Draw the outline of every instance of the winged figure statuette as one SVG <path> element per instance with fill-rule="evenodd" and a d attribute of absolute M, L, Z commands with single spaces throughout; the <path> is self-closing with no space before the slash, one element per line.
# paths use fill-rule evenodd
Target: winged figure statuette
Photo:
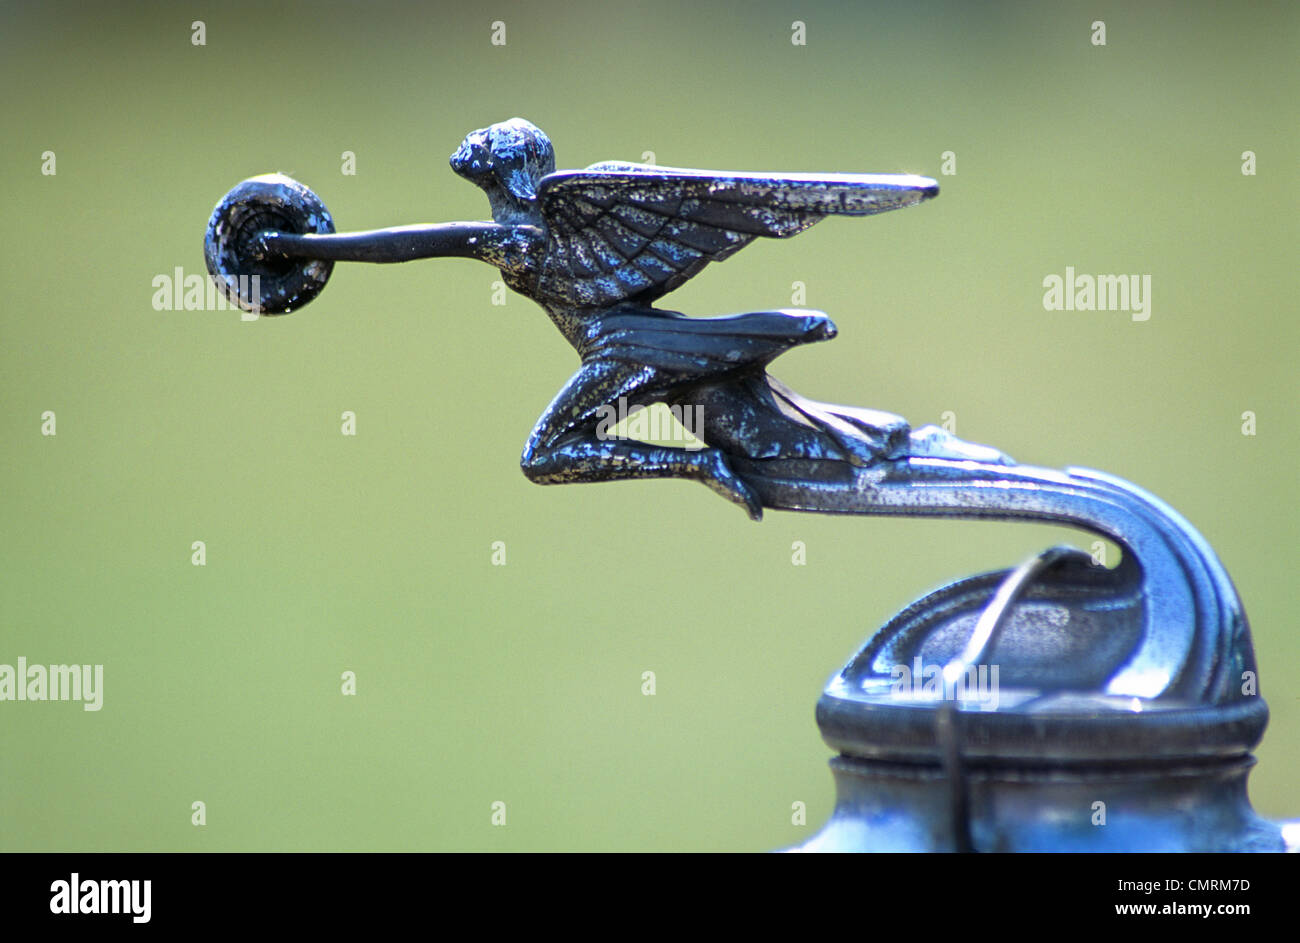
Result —
<path fill-rule="evenodd" d="M 1248 621 L 1230 578 L 1202 536 L 1168 505 L 1134 485 L 1099 471 L 1019 465 L 994 448 L 968 443 L 933 425 L 915 429 L 893 414 L 808 400 L 767 374 L 770 362 L 791 347 L 834 338 L 837 329 L 823 312 L 773 310 L 698 319 L 656 305 L 665 294 L 759 238 L 789 238 L 828 216 L 866 216 L 923 203 L 939 193 L 934 180 L 911 175 L 726 173 L 614 162 L 557 172 L 550 140 L 536 126 L 517 118 L 472 132 L 450 158 L 452 169 L 485 192 L 493 219 L 338 234 L 321 200 L 300 183 L 280 174 L 246 179 L 217 204 L 209 221 L 204 248 L 209 272 L 230 298 L 249 310 L 278 315 L 305 305 L 323 289 L 335 261 L 398 262 L 431 257 L 468 257 L 498 267 L 507 286 L 541 304 L 581 362 L 529 434 L 520 463 L 529 480 L 544 484 L 667 477 L 697 480 L 760 519 L 763 509 L 1049 522 L 1079 528 L 1113 539 L 1123 555 L 1113 568 L 1073 548 L 1053 548 L 1015 569 L 960 580 L 907 607 L 829 684 L 817 711 L 824 738 L 843 755 L 943 765 L 954 784 L 964 762 L 1177 764 L 1212 756 L 1236 764 L 1262 736 L 1268 708 L 1242 681 L 1256 672 Z M 922 655 L 943 665 L 943 676 L 964 677 L 986 662 L 1000 667 L 1000 696 L 994 709 L 966 701 L 947 706 L 927 691 L 901 696 L 894 689 L 894 669 Z M 695 440 L 679 448 L 618 433 L 608 420 L 614 403 L 621 414 L 662 404 L 696 420 Z M 1275 830 L 1262 843 L 1279 847 Z"/>
<path fill-rule="evenodd" d="M 430 257 L 474 257 L 498 268 L 508 286 L 540 304 L 581 359 L 578 368 L 539 419 L 524 446 L 521 465 L 528 479 L 543 484 L 679 477 L 701 482 L 759 519 L 764 509 L 1054 522 L 1085 529 L 1115 540 L 1124 556 L 1116 569 L 1090 567 L 1075 554 L 1052 556 L 1051 577 L 1073 605 L 1091 607 L 1112 625 L 1113 649 L 1095 648 L 1085 674 L 1060 685 L 1094 685 L 1110 699 L 1177 697 L 1190 702 L 1235 703 L 1234 673 L 1254 665 L 1245 613 L 1222 566 L 1190 524 L 1152 496 L 1122 479 L 1086 469 L 1057 470 L 1017 464 L 996 449 L 963 441 L 932 424 L 914 430 L 898 415 L 808 400 L 767 374 L 768 364 L 791 347 L 834 338 L 837 329 L 823 312 L 774 310 L 699 319 L 656 306 L 661 296 L 760 237 L 789 238 L 828 216 L 866 216 L 923 203 L 939 193 L 934 180 L 910 175 L 725 173 L 613 162 L 556 172 L 552 144 L 537 126 L 517 118 L 470 133 L 451 157 L 451 169 L 486 192 L 493 220 L 409 226 L 340 234 L 316 194 L 291 178 L 273 174 L 243 181 L 216 205 L 208 224 L 204 250 L 210 274 L 233 301 L 258 313 L 281 314 L 305 305 L 323 289 L 335 261 L 399 262 Z M 696 447 L 662 445 L 614 434 L 607 419 L 615 402 L 626 412 L 663 403 L 679 415 L 700 416 Z M 1022 678 L 1027 690 L 1041 688 L 1041 669 Z M 970 617 L 965 604 L 947 603 L 956 620 Z M 1262 700 L 1246 703 L 1262 730 Z"/>
<path fill-rule="evenodd" d="M 699 319 L 656 306 L 657 301 L 714 262 L 723 261 L 759 237 L 789 238 L 828 216 L 866 216 L 923 203 L 939 193 L 935 180 L 911 175 L 726 173 L 617 162 L 598 163 L 583 170 L 556 171 L 552 143 L 537 126 L 517 117 L 470 133 L 451 158 L 451 169 L 486 192 L 493 221 L 461 222 L 336 235 L 323 206 L 300 225 L 248 234 L 248 223 L 219 228 L 257 189 L 265 199 L 302 186 L 282 177 L 255 178 L 216 208 L 208 242 L 209 267 L 217 278 L 236 262 L 235 252 L 266 267 L 261 279 L 302 281 L 300 267 L 283 263 L 288 258 L 311 260 L 308 290 L 328 277 L 327 263 L 337 260 L 391 262 L 438 256 L 470 257 L 495 265 L 509 287 L 541 304 L 582 362 L 536 424 L 523 451 L 521 466 L 530 480 L 543 484 L 662 477 L 696 479 L 761 519 L 763 500 L 733 467 L 736 463 L 803 462 L 805 474 L 824 475 L 834 463 L 856 467 L 917 455 L 998 463 L 1010 461 L 992 449 L 962 442 L 934 425 L 914 433 L 901 417 L 875 410 L 832 405 L 804 398 L 765 373 L 769 362 L 794 346 L 833 338 L 837 328 L 824 313 L 807 310 L 775 310 Z M 601 419 L 615 402 L 628 413 L 662 402 L 679 414 L 701 416 L 705 448 L 675 448 L 610 435 Z M 302 285 L 273 286 L 263 299 L 263 313 L 279 313 L 310 300 Z M 286 207 L 302 193 L 284 193 Z"/>

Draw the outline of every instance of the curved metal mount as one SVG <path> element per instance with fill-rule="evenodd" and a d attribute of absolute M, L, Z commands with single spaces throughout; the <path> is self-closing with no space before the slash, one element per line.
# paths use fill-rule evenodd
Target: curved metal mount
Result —
<path fill-rule="evenodd" d="M 1201 536 L 1179 514 L 1155 497 L 1120 478 L 1077 467 L 1061 472 L 1030 466 L 985 464 L 930 458 L 912 458 L 860 470 L 835 482 L 773 476 L 756 463 L 734 463 L 768 508 L 834 513 L 1040 521 L 1077 527 L 1114 540 L 1124 554 L 1125 581 L 1139 580 L 1143 602 L 1141 638 L 1125 662 L 1105 681 L 1104 694 L 1118 697 L 1179 699 L 1188 704 L 1226 704 L 1240 699 L 1241 672 L 1254 669 L 1247 620 L 1230 578 Z"/>

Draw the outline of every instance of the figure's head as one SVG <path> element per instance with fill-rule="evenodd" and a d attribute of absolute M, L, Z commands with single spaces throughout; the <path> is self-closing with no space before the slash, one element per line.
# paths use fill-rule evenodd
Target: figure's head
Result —
<path fill-rule="evenodd" d="M 535 222 L 538 217 L 535 207 L 537 182 L 555 169 L 553 148 L 547 136 L 536 126 L 521 118 L 514 118 L 470 133 L 450 159 L 452 170 L 479 186 L 488 194 L 494 221 L 503 225 Z"/>

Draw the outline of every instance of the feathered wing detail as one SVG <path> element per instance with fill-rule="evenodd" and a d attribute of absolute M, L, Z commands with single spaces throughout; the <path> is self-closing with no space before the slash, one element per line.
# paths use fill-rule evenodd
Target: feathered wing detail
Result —
<path fill-rule="evenodd" d="M 588 360 L 612 360 L 653 367 L 663 373 L 700 379 L 756 364 L 764 365 L 794 346 L 833 338 L 837 329 L 824 313 L 815 311 L 778 311 L 755 312 L 711 318 L 690 318 L 675 312 L 651 311 L 627 305 L 602 318 L 600 326 L 584 356 Z"/>
<path fill-rule="evenodd" d="M 545 176 L 538 185 L 538 202 L 549 236 L 539 270 L 536 292 L 539 301 L 582 307 L 609 307 L 630 299 L 646 303 L 680 286 L 710 262 L 721 261 L 760 236 L 782 238 L 802 231 L 828 215 L 868 215 L 915 204 L 938 193 L 934 180 L 906 175 L 831 174 L 825 175 L 724 173 L 609 162 L 578 171 L 562 171 Z"/>

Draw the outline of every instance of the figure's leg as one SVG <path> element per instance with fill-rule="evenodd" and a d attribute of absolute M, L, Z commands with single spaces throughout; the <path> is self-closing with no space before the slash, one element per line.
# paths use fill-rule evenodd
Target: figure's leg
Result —
<path fill-rule="evenodd" d="M 1011 465 L 1016 463 L 1010 457 L 990 447 L 967 442 L 937 426 L 929 425 L 913 430 L 901 416 L 870 409 L 829 404 L 808 400 L 769 376 L 767 382 L 778 402 L 784 401 L 825 429 L 851 456 L 850 461 L 857 465 L 866 465 L 878 459 L 895 460 L 911 457 L 928 457 L 952 460 Z"/>
<path fill-rule="evenodd" d="M 760 370 L 725 382 L 702 386 L 678 394 L 680 403 L 696 397 L 702 404 L 705 415 L 706 440 L 730 453 L 756 460 L 773 459 L 809 459 L 838 461 L 860 466 L 904 455 L 909 425 L 900 417 L 872 410 L 830 405 L 805 398 Z"/>
<path fill-rule="evenodd" d="M 759 461 L 767 459 L 811 459 L 840 461 L 861 467 L 883 460 L 893 461 L 911 457 L 928 457 L 1011 465 L 1015 462 L 993 448 L 966 442 L 932 424 L 913 430 L 902 417 L 876 410 L 823 403 L 807 399 L 761 371 L 725 382 L 675 392 L 672 402 L 686 404 L 694 401 L 703 405 L 706 441 L 728 453 Z"/>
<path fill-rule="evenodd" d="M 850 462 L 856 465 L 865 466 L 881 459 L 896 459 L 906 456 L 910 427 L 906 420 L 894 414 L 862 407 L 853 407 L 824 403 L 804 397 L 771 376 L 766 376 L 767 384 L 776 400 L 803 415 L 821 427 L 844 449 Z"/>
<path fill-rule="evenodd" d="M 585 362 L 548 407 L 530 436 L 520 462 L 526 477 L 538 484 L 606 481 L 643 478 L 678 477 L 701 481 L 712 490 L 745 508 L 753 520 L 761 519 L 761 503 L 751 489 L 731 470 L 722 452 L 714 448 L 692 450 L 651 445 L 628 439 L 602 438 L 595 431 L 606 410 L 623 397 L 629 409 L 662 400 L 664 391 L 675 380 L 652 368 L 611 361 Z"/>
<path fill-rule="evenodd" d="M 911 457 L 928 457 L 1006 465 L 1015 464 L 1014 460 L 993 448 L 965 441 L 937 426 L 929 425 L 913 430 L 903 417 L 871 409 L 827 404 L 808 400 L 769 376 L 767 380 L 776 400 L 786 402 L 824 428 L 850 453 L 853 464 L 864 465 L 879 459 L 896 460 Z"/>
<path fill-rule="evenodd" d="M 710 445 L 721 449 L 727 454 L 758 461 L 775 459 L 849 462 L 849 455 L 836 439 L 801 413 L 780 406 L 767 385 L 767 375 L 760 373 L 677 391 L 669 402 L 686 410 L 699 406 L 704 429 L 692 428 L 692 432 Z"/>

